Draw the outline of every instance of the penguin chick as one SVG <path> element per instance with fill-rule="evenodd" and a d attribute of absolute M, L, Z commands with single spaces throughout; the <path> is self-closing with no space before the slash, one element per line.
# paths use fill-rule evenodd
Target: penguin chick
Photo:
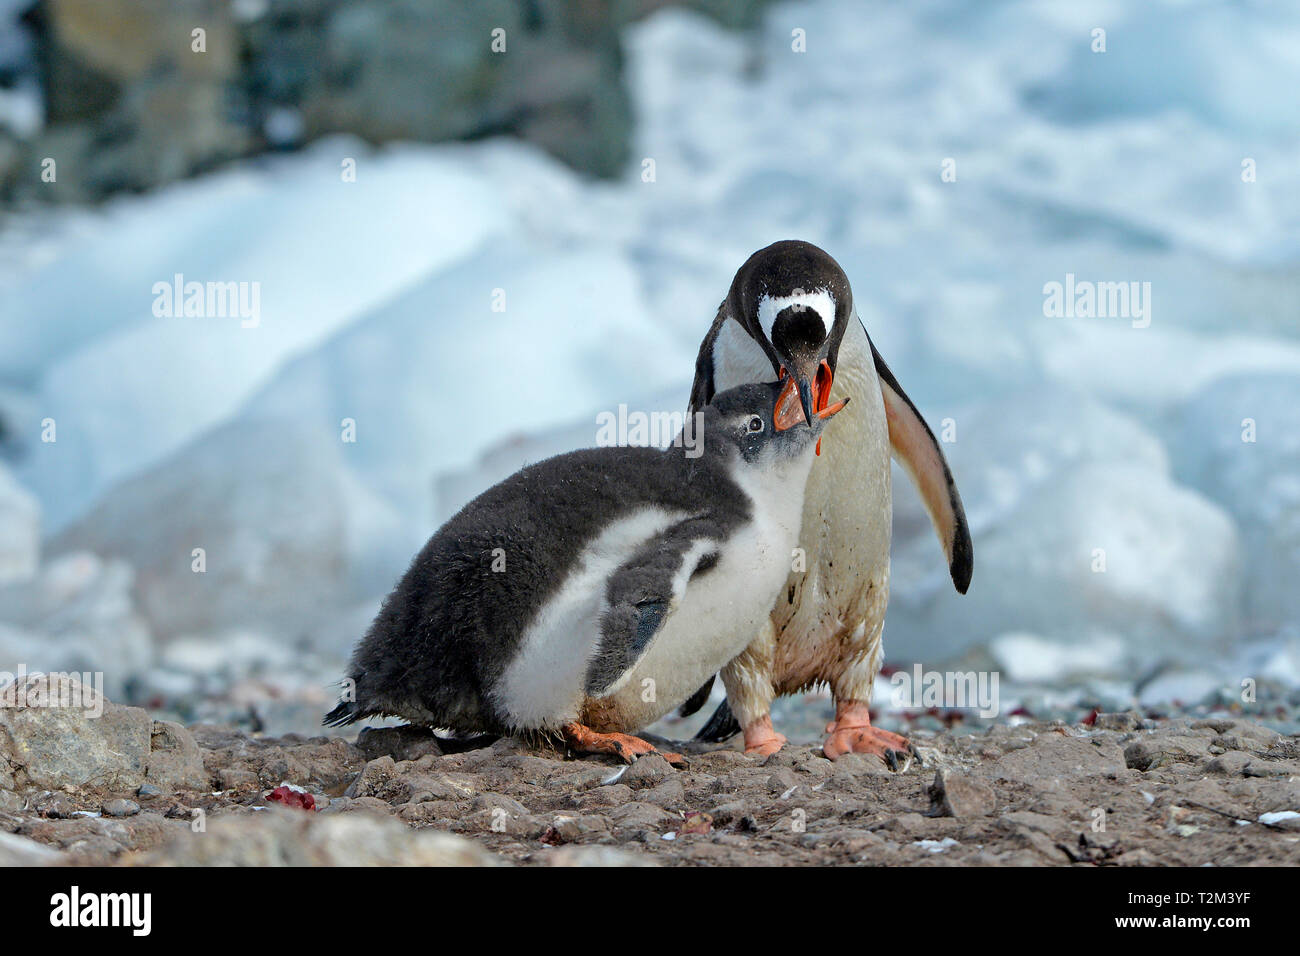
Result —
<path fill-rule="evenodd" d="M 461 734 L 560 733 L 576 751 L 609 753 L 629 762 L 655 748 L 630 734 L 676 708 L 770 623 L 770 610 L 789 573 L 804 504 L 804 490 L 824 424 L 847 403 L 840 401 L 807 421 L 796 397 L 776 383 L 754 383 L 721 392 L 686 427 L 696 426 L 696 441 L 685 433 L 667 450 L 642 447 L 594 448 L 563 454 L 525 468 L 471 501 L 430 539 L 400 580 L 353 654 L 342 701 L 324 719 L 334 727 L 372 716 L 394 716 Z"/>

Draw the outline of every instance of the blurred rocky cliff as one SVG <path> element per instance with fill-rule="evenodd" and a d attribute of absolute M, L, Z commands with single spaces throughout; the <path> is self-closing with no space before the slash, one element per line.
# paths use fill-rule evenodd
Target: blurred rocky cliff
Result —
<path fill-rule="evenodd" d="M 473 0 L 0 0 L 0 198 L 95 201 L 117 191 L 144 191 L 262 151 L 292 149 L 329 133 L 351 133 L 371 142 L 464 140 L 508 133 L 535 144 L 583 173 L 612 177 L 626 162 L 633 123 L 619 40 L 620 28 L 664 5 L 690 6 L 729 26 L 749 26 L 765 4 L 714 0 Z M 59 177 L 57 190 L 41 189 L 42 163 L 49 158 L 74 174 Z"/>

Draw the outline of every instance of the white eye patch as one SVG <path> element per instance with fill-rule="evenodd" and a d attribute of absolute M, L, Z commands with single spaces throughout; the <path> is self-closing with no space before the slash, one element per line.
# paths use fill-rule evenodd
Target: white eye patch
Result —
<path fill-rule="evenodd" d="M 764 295 L 759 301 L 757 311 L 758 322 L 768 340 L 771 341 L 774 322 L 778 314 L 790 306 L 802 307 L 812 310 L 821 320 L 824 337 L 828 331 L 826 325 L 827 321 L 834 321 L 836 306 L 835 299 L 828 290 L 817 290 L 810 292 L 801 292 L 788 296 L 772 297 Z"/>

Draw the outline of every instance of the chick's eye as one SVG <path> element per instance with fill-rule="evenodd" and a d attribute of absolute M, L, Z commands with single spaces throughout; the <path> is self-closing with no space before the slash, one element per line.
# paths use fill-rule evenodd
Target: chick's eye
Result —
<path fill-rule="evenodd" d="M 748 424 L 748 432 L 755 433 L 763 431 L 764 427 L 763 419 L 759 416 L 755 415 L 750 418 Z"/>

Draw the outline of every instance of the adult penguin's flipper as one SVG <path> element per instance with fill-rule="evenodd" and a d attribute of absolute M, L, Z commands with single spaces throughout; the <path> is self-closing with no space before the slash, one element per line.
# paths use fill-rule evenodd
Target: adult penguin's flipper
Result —
<path fill-rule="evenodd" d="M 742 729 L 733 714 L 727 701 L 723 700 L 719 705 L 709 720 L 695 736 L 696 740 L 712 743 L 721 743 L 740 733 Z"/>

